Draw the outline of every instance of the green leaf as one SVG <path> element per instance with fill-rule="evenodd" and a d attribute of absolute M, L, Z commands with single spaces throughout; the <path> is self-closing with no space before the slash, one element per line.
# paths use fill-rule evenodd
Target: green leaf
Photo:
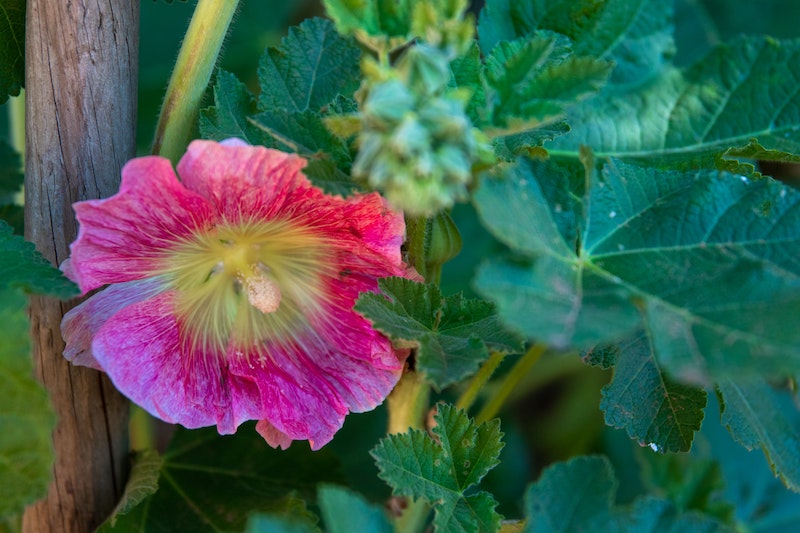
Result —
<path fill-rule="evenodd" d="M 800 491 L 800 415 L 791 395 L 785 391 L 777 391 L 762 380 L 749 379 L 747 380 L 724 380 L 718 384 L 723 406 L 722 422 L 740 444 L 749 450 L 761 448 L 775 473 L 787 487 L 796 492 Z"/>
<path fill-rule="evenodd" d="M 381 440 L 372 452 L 380 471 L 380 475 L 393 489 L 395 494 L 425 499 L 434 506 L 435 513 L 434 526 L 441 532 L 458 531 L 495 532 L 500 526 L 500 517 L 494 510 L 496 503 L 490 494 L 474 488 L 489 470 L 497 464 L 502 445 L 499 419 L 476 425 L 464 412 L 445 404 L 439 404 L 435 419 L 436 425 L 432 430 L 437 440 L 421 430 L 411 430 L 407 433 L 391 435 Z"/>
<path fill-rule="evenodd" d="M 615 67 L 610 80 L 611 84 L 629 84 L 642 82 L 659 72 L 674 53 L 672 16 L 673 12 L 673 3 L 656 0 L 609 0 L 601 2 L 586 0 L 566 3 L 561 0 L 489 0 L 481 13 L 478 28 L 481 48 L 486 55 L 501 41 L 510 41 L 530 35 L 538 30 L 550 30 L 566 35 L 572 40 L 574 52 L 578 55 L 613 61 Z"/>
<path fill-rule="evenodd" d="M 200 131 L 202 138 L 220 141 L 231 138 L 239 138 L 253 145 L 266 145 L 264 133 L 247 120 L 256 110 L 255 100 L 245 85 L 238 80 L 235 75 L 223 70 L 218 70 L 214 87 L 214 106 L 201 110 L 199 123 Z"/>
<path fill-rule="evenodd" d="M 367 502 L 362 496 L 345 488 L 327 485 L 322 485 L 318 492 L 318 498 L 327 533 L 347 533 L 358 532 L 381 533 L 390 533 L 394 531 L 382 507 Z"/>
<path fill-rule="evenodd" d="M 618 484 L 611 466 L 605 457 L 578 457 L 563 463 L 557 463 L 546 468 L 537 481 L 528 488 L 525 497 L 525 509 L 528 521 L 525 531 L 530 533 L 580 531 L 605 531 L 616 523 L 612 511 L 613 503 Z"/>
<path fill-rule="evenodd" d="M 668 501 L 651 497 L 637 500 L 633 509 L 622 523 L 622 530 L 636 532 L 658 532 L 713 533 L 721 532 L 735 533 L 733 529 L 710 517 L 693 512 L 681 512 Z"/>
<path fill-rule="evenodd" d="M 557 137 L 568 133 L 570 129 L 567 121 L 560 121 L 551 123 L 546 126 L 520 133 L 495 138 L 494 141 L 495 152 L 498 157 L 508 161 L 512 161 L 518 156 L 528 156 L 532 158 L 540 155 L 543 156 L 548 152 L 541 148 L 545 142 L 550 141 Z"/>
<path fill-rule="evenodd" d="M 26 241 L 21 237 L 13 234 L 13 229 L 0 219 L 0 281 L 0 288 L 5 287 L 21 288 L 27 292 L 47 294 L 61 298 L 76 296 L 79 292 L 76 286 L 64 276 L 36 251 L 34 245 Z"/>
<path fill-rule="evenodd" d="M 466 107 L 466 113 L 474 125 L 480 122 L 486 105 L 486 93 L 481 74 L 482 70 L 482 64 L 479 47 L 474 43 L 463 56 L 459 56 L 450 62 L 451 80 L 451 86 L 470 90 L 470 98 Z"/>
<path fill-rule="evenodd" d="M 672 503 L 680 510 L 695 510 L 718 518 L 730 523 L 734 509 L 722 496 L 725 486 L 725 480 L 718 462 L 708 457 L 697 457 L 697 453 L 692 454 L 680 453 L 653 453 L 647 448 L 641 448 L 636 452 L 636 457 L 641 467 L 641 478 L 649 491 L 661 495 Z M 693 448 L 705 444 L 701 438 Z"/>
<path fill-rule="evenodd" d="M 146 498 L 158 491 L 158 481 L 163 462 L 162 457 L 154 450 L 144 450 L 135 453 L 130 473 L 123 495 L 109 518 L 110 524 L 115 525 L 118 516 L 125 514 L 136 507 Z"/>
<path fill-rule="evenodd" d="M 357 89 L 360 79 L 360 50 L 352 41 L 339 35 L 331 22 L 324 19 L 314 18 L 306 20 L 298 26 L 290 28 L 288 34 L 277 48 L 269 48 L 262 58 L 258 72 L 261 88 L 258 104 L 260 110 L 268 112 L 281 109 L 299 112 L 309 110 L 318 112 L 339 94 L 349 96 Z"/>
<path fill-rule="evenodd" d="M 659 366 L 649 338 L 644 331 L 620 344 L 617 356 L 613 381 L 602 390 L 603 397 L 600 406 L 604 413 L 606 423 L 611 426 L 625 429 L 630 437 L 660 452 L 689 452 L 696 431 L 700 428 L 706 403 L 706 393 L 701 389 L 674 382 Z"/>
<path fill-rule="evenodd" d="M 626 338 L 643 324 L 648 329 L 658 363 L 678 378 L 697 382 L 739 375 L 771 375 L 800 370 L 800 331 L 792 321 L 800 310 L 800 233 L 800 192 L 767 178 L 754 181 L 717 171 L 668 172 L 611 161 L 591 185 L 586 201 L 567 203 L 572 187 L 561 167 L 528 161 L 508 168 L 503 179 L 484 179 L 474 198 L 483 221 L 493 234 L 519 254 L 518 260 L 494 259 L 480 269 L 476 282 L 478 290 L 496 302 L 502 320 L 528 336 L 561 348 L 579 348 Z"/>
<path fill-rule="evenodd" d="M 261 113 L 249 119 L 250 123 L 262 132 L 266 145 L 284 151 L 296 153 L 310 162 L 304 171 L 315 184 L 333 194 L 350 195 L 357 187 L 350 177 L 349 170 L 352 163 L 352 157 L 345 141 L 331 133 L 325 125 L 320 115 L 313 111 L 293 112 L 278 109 Z"/>
<path fill-rule="evenodd" d="M 778 41 L 768 38 L 746 37 L 714 49 L 709 56 L 685 72 L 670 69 L 646 85 L 629 90 L 609 88 L 587 103 L 578 104 L 569 110 L 568 119 L 573 129 L 570 134 L 555 140 L 548 147 L 552 154 L 576 157 L 580 145 L 589 145 L 598 155 L 641 159 L 658 158 L 667 163 L 673 160 L 699 159 L 713 164 L 715 159 L 732 147 L 743 146 L 755 139 L 767 150 L 775 150 L 787 153 L 800 153 L 800 94 L 796 90 L 800 52 L 800 40 Z"/>
<path fill-rule="evenodd" d="M 26 7 L 26 0 L 0 0 L 0 104 L 5 103 L 9 96 L 17 96 L 24 84 L 25 17 Z"/>
<path fill-rule="evenodd" d="M 331 194 L 348 196 L 358 189 L 348 173 L 353 159 L 344 140 L 332 134 L 325 125 L 319 113 L 309 110 L 299 112 L 282 109 L 276 109 L 251 116 L 256 110 L 252 96 L 244 85 L 233 75 L 224 71 L 219 71 L 214 89 L 215 106 L 202 110 L 200 120 L 201 137 L 219 141 L 235 137 L 254 145 L 261 145 L 297 154 L 307 159 L 308 163 L 304 171 L 314 184 Z M 339 97 L 335 102 L 338 106 L 345 105 Z"/>
<path fill-rule="evenodd" d="M 24 179 L 21 169 L 22 168 L 19 155 L 15 150 L 4 141 L 0 139 L 0 205 L 5 204 L 13 204 L 15 201 L 15 197 L 20 190 L 22 186 Z"/>
<path fill-rule="evenodd" d="M 329 157 L 336 163 L 347 169 L 351 162 L 350 151 L 341 139 L 332 134 L 324 124 L 320 115 L 312 111 L 291 112 L 277 109 L 256 115 L 250 119 L 251 123 L 271 137 L 275 148 L 288 152 L 293 152 L 308 159 L 323 157 Z"/>
<path fill-rule="evenodd" d="M 214 428 L 195 430 L 178 429 L 163 457 L 157 492 L 146 498 L 137 506 L 124 515 L 118 516 L 114 528 L 107 522 L 99 531 L 146 531 L 151 532 L 183 530 L 199 533 L 209 531 L 244 531 L 248 515 L 255 512 L 285 512 L 288 506 L 297 507 L 297 494 L 304 498 L 313 499 L 317 482 L 338 482 L 337 464 L 328 451 L 311 452 L 306 444 L 297 443 L 285 451 L 270 448 L 248 423 L 239 428 L 236 434 L 231 436 L 219 436 Z"/>
<path fill-rule="evenodd" d="M 492 303 L 466 298 L 459 294 L 444 298 L 436 285 L 419 283 L 403 278 L 394 277 L 379 280 L 380 293 L 361 293 L 354 308 L 369 320 L 374 328 L 390 338 L 398 347 L 417 348 L 416 368 L 424 373 L 437 389 L 441 389 L 474 373 L 489 354 L 489 349 L 502 352 L 513 352 L 522 350 L 521 340 L 514 334 L 503 329 L 498 320 Z"/>
<path fill-rule="evenodd" d="M 3 287 L 0 291 L 0 366 L 0 393 L 2 397 L 0 404 L 0 427 L 4 428 L 0 434 L 0 518 L 23 511 L 25 506 L 44 496 L 52 475 L 53 453 L 51 437 L 56 421 L 46 391 L 33 377 L 33 369 L 30 357 L 28 334 L 29 328 L 26 312 L 27 299 L 18 291 Z"/>
<path fill-rule="evenodd" d="M 254 515 L 249 521 L 245 533 L 319 533 L 319 529 L 303 521 L 293 518 L 289 518 L 271 515 Z"/>
<path fill-rule="evenodd" d="M 736 443 L 728 430 L 723 426 L 718 416 L 708 416 L 705 421 L 693 449 L 692 454 L 713 458 L 720 466 L 724 475 L 725 491 L 721 496 L 733 505 L 737 519 L 748 531 L 759 532 L 781 532 L 790 533 L 800 530 L 800 494 L 791 491 L 776 477 L 762 454 L 751 452 Z M 719 412 L 718 395 L 712 394 L 709 398 L 709 412 Z"/>
<path fill-rule="evenodd" d="M 319 519 L 314 513 L 309 510 L 304 500 L 293 492 L 276 501 L 268 514 L 256 513 L 249 517 L 245 533 L 321 533 L 317 526 Z"/>
<path fill-rule="evenodd" d="M 540 31 L 528 38 L 501 42 L 492 50 L 485 63 L 485 79 L 490 90 L 489 96 L 492 107 L 491 123 L 498 128 L 507 129 L 503 134 L 516 133 L 552 122 L 561 117 L 569 107 L 595 93 L 605 83 L 612 68 L 611 63 L 590 58 L 573 55 L 569 40 L 562 35 L 546 31 Z"/>
<path fill-rule="evenodd" d="M 579 243 L 579 224 L 583 224 L 580 201 L 572 194 L 575 169 L 558 165 L 532 161 L 522 161 L 516 165 L 506 167 L 501 178 L 483 180 L 474 198 L 479 215 L 490 232 L 521 255 L 519 259 L 492 259 L 477 270 L 476 289 L 496 302 L 500 316 L 504 322 L 529 337 L 540 339 L 557 348 L 588 347 L 601 342 L 615 340 L 633 333 L 640 322 L 640 315 L 623 287 L 576 254 Z"/>
<path fill-rule="evenodd" d="M 724 525 L 714 519 L 694 512 L 679 512 L 669 501 L 648 497 L 641 498 L 635 501 L 632 507 L 615 507 L 614 503 L 618 482 L 609 462 L 605 457 L 597 456 L 576 457 L 566 462 L 555 464 L 545 469 L 539 479 L 529 487 L 524 501 L 527 518 L 526 533 L 541 533 L 579 531 L 624 531 L 639 532 L 652 531 L 687 532 L 717 532 L 728 531 Z"/>

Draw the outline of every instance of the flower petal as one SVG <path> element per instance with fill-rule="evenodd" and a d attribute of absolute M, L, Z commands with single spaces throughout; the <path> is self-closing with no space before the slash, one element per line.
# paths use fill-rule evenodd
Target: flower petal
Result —
<path fill-rule="evenodd" d="M 363 412 L 374 408 L 381 403 L 398 381 L 403 368 L 403 360 L 408 352 L 396 353 L 387 339 L 373 330 L 368 322 L 350 310 L 341 310 L 339 316 L 331 316 L 326 328 L 302 332 L 293 343 L 271 343 L 251 352 L 246 357 L 230 361 L 230 374 L 250 378 L 259 388 L 264 419 L 257 429 L 271 445 L 285 447 L 292 440 L 309 440 L 312 449 L 318 449 L 330 441 L 341 427 L 348 412 Z"/>
<path fill-rule="evenodd" d="M 91 346 L 93 338 L 105 323 L 118 312 L 128 306 L 137 303 L 153 296 L 160 291 L 160 284 L 153 280 L 143 280 L 113 285 L 95 294 L 65 314 L 61 324 L 62 335 L 66 344 L 63 354 L 66 359 L 77 365 L 85 366 L 99 370 L 103 370 L 92 354 Z M 62 264 L 62 269 L 70 270 L 69 259 Z"/>
<path fill-rule="evenodd" d="M 268 444 L 274 448 L 288 449 L 293 441 L 293 439 L 276 428 L 266 420 L 260 420 L 256 425 L 256 430 L 265 440 Z"/>
<path fill-rule="evenodd" d="M 95 358 L 123 394 L 152 414 L 170 423 L 179 423 L 188 428 L 216 425 L 221 434 L 233 433 L 243 421 L 263 418 L 258 406 L 259 392 L 252 380 L 229 375 L 224 357 L 216 354 L 186 353 L 182 346 L 179 327 L 172 312 L 174 308 L 174 294 L 168 292 L 126 307 L 108 320 L 98 332 L 92 345 Z"/>
<path fill-rule="evenodd" d="M 213 211 L 203 198 L 185 188 L 177 179 L 169 161 L 160 157 L 143 157 L 129 161 L 122 170 L 122 183 L 119 193 L 106 199 L 84 201 L 73 205 L 80 225 L 78 238 L 71 246 L 71 272 L 84 293 L 109 283 L 120 283 L 144 278 L 153 271 L 155 259 L 178 240 L 210 225 Z"/>
<path fill-rule="evenodd" d="M 298 156 L 258 146 L 251 146 L 231 143 L 223 144 L 210 141 L 195 140 L 189 146 L 186 153 L 177 165 L 178 172 L 187 188 L 203 196 L 215 207 L 219 216 L 232 223 L 242 220 L 260 220 L 276 218 L 276 214 L 297 212 L 298 204 L 309 192 L 312 198 L 323 195 L 321 191 L 312 187 L 301 171 L 306 162 Z"/>

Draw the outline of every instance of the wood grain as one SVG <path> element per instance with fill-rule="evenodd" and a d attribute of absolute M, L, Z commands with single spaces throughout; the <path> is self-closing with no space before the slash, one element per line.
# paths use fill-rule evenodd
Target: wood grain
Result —
<path fill-rule="evenodd" d="M 28 0 L 26 28 L 26 146 L 25 216 L 26 236 L 51 263 L 58 265 L 69 256 L 69 245 L 78 233 L 71 205 L 76 201 L 110 196 L 118 189 L 121 165 L 135 154 L 139 0 Z M 53 438 L 55 453 L 54 476 L 46 498 L 28 507 L 23 519 L 23 531 L 31 533 L 93 531 L 115 507 L 126 480 L 128 465 L 128 404 L 103 373 L 69 364 L 62 356 L 61 317 L 75 302 L 62 302 L 46 297 L 32 297 L 30 304 L 32 349 L 37 375 L 48 389 L 59 420 Z"/>

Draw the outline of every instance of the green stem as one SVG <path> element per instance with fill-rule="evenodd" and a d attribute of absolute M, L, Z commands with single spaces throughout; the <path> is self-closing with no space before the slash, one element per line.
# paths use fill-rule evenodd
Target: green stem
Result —
<path fill-rule="evenodd" d="M 471 380 L 467 388 L 461 395 L 455 404 L 458 409 L 467 410 L 471 407 L 480 391 L 486 384 L 505 357 L 505 353 L 494 351 Z"/>
<path fill-rule="evenodd" d="M 203 95 L 208 85 L 224 39 L 240 0 L 199 0 L 196 7 L 183 42 L 166 92 L 157 127 L 152 152 L 169 158 L 174 164 L 181 157 L 187 146 L 195 124 Z"/>
<path fill-rule="evenodd" d="M 154 426 L 152 417 L 140 407 L 134 405 L 131 410 L 130 421 L 130 448 L 134 450 L 156 449 L 156 445 L 154 431 Z"/>
<path fill-rule="evenodd" d="M 23 88 L 17 97 L 10 98 L 8 102 L 8 113 L 10 138 L 11 146 L 20 154 L 24 163 L 25 141 L 25 93 Z"/>
<path fill-rule="evenodd" d="M 20 154 L 20 171 L 24 171 L 25 159 L 25 138 L 26 134 L 25 127 L 25 93 L 23 88 L 17 97 L 10 98 L 8 102 L 8 119 L 11 147 Z M 19 205 L 24 205 L 24 190 L 20 189 L 16 194 L 14 198 L 14 202 Z"/>
<path fill-rule="evenodd" d="M 547 349 L 543 344 L 534 344 L 527 351 L 507 374 L 499 390 L 483 407 L 477 415 L 475 419 L 478 424 L 482 423 L 496 416 L 500 409 L 514 389 L 541 357 Z"/>

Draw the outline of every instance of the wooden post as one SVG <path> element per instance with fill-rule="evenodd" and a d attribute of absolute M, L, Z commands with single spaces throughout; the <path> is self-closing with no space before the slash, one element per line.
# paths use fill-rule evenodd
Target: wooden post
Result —
<path fill-rule="evenodd" d="M 108 0 L 78 1 L 28 0 L 26 28 L 26 139 L 25 219 L 26 235 L 52 264 L 59 264 L 69 256 L 69 246 L 78 232 L 71 204 L 76 201 L 109 196 L 117 191 L 122 164 L 135 154 L 139 0 Z M 94 531 L 113 509 L 123 490 L 128 470 L 128 404 L 103 373 L 69 364 L 62 356 L 64 345 L 60 332 L 61 317 L 75 302 L 64 303 L 51 298 L 33 297 L 30 304 L 32 351 L 38 377 L 49 391 L 59 421 L 53 436 L 55 455 L 54 476 L 46 498 L 28 507 L 23 519 L 23 531 L 30 533 L 57 532 L 66 533 Z"/>

